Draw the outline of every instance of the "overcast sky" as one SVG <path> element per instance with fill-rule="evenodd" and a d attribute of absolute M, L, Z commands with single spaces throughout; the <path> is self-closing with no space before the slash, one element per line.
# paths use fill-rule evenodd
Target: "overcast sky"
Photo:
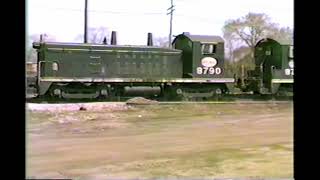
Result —
<path fill-rule="evenodd" d="M 270 16 L 272 21 L 282 26 L 287 26 L 293 28 L 293 19 L 294 15 L 293 6 L 293 0 L 173 0 L 175 7 L 173 18 L 173 35 L 177 35 L 183 32 L 190 32 L 191 34 L 210 35 L 222 35 L 222 28 L 226 20 L 239 18 L 250 12 L 259 13 L 264 13 Z M 167 37 L 169 33 L 169 24 L 170 16 L 166 15 L 168 7 L 170 7 L 170 0 L 88 0 L 88 27 L 108 27 L 110 31 L 114 30 L 118 32 L 117 36 L 118 44 L 129 44 L 133 45 L 146 44 L 147 33 L 152 32 L 154 37 Z M 27 35 L 46 33 L 55 37 L 57 41 L 66 42 L 76 42 L 75 39 L 78 35 L 84 33 L 84 4 L 85 0 L 27 0 L 27 13 L 26 17 L 27 27 Z"/>

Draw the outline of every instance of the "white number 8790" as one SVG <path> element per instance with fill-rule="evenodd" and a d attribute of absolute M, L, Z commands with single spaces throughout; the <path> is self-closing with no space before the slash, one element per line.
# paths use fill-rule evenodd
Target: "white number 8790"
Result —
<path fill-rule="evenodd" d="M 217 75 L 221 74 L 221 68 L 217 67 L 218 68 L 209 67 L 211 68 L 207 67 L 197 67 L 197 74 L 212 74 L 210 75 L 217 74 Z"/>

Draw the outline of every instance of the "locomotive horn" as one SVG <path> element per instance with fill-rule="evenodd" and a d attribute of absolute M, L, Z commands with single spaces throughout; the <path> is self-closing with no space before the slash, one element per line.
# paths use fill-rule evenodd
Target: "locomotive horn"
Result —
<path fill-rule="evenodd" d="M 148 33 L 147 46 L 153 46 L 153 44 L 152 33 Z"/>
<path fill-rule="evenodd" d="M 111 45 L 116 45 L 117 43 L 116 35 L 116 31 L 112 31 L 111 38 Z"/>

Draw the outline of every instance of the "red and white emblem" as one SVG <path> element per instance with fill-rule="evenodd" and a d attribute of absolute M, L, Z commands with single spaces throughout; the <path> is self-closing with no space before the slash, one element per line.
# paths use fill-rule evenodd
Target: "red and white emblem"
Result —
<path fill-rule="evenodd" d="M 217 60 L 215 58 L 209 57 L 203 57 L 205 58 L 201 59 L 201 62 L 202 66 L 207 67 L 215 67 L 213 66 L 217 65 Z"/>

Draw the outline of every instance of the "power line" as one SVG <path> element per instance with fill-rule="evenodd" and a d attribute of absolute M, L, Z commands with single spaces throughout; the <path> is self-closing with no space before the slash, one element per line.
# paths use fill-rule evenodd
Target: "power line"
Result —
<path fill-rule="evenodd" d="M 170 15 L 170 31 L 172 32 L 173 16 L 172 18 L 175 5 L 173 5 L 167 9 L 171 11 L 167 13 L 167 14 L 159 12 L 133 12 L 117 11 L 113 11 L 95 10 L 88 10 L 87 8 L 87 12 L 88 14 L 93 13 L 104 13 L 109 14 L 128 15 L 144 15 L 142 16 L 149 15 L 160 15 L 164 17 L 164 15 Z M 189 20 L 189 18 L 197 20 L 199 22 L 208 23 L 213 24 L 211 23 L 218 24 L 215 19 L 207 16 L 205 17 L 196 16 L 192 16 L 184 14 L 181 14 L 177 13 L 176 16 L 182 18 L 186 18 L 182 21 Z M 40 8 L 43 9 L 47 9 L 57 11 L 55 10 L 70 11 L 74 11 L 83 13 L 84 9 L 58 8 Z M 169 33 L 169 39 L 172 38 L 172 34 L 173 33 Z"/>
<path fill-rule="evenodd" d="M 90 13 L 98 13 L 115 14 L 132 15 L 166 15 L 171 14 L 171 10 L 170 12 L 166 14 L 167 13 L 157 12 L 133 12 L 117 11 L 113 11 L 95 10 L 87 10 L 89 14 Z M 211 17 L 189 16 L 191 15 L 179 14 L 179 13 L 175 15 L 179 17 L 193 18 L 202 21 L 208 21 L 214 20 L 212 16 L 212 20 Z M 85 10 L 81 9 L 75 9 L 57 8 L 49 8 L 47 9 L 54 10 L 71 11 L 82 12 Z M 176 9 L 172 9 L 172 13 L 174 10 Z M 169 10 L 171 8 L 170 6 Z"/>
<path fill-rule="evenodd" d="M 165 15 L 165 13 L 159 12 L 134 12 L 118 11 L 112 11 L 96 10 L 88 10 L 88 12 L 93 13 L 101 13 L 118 14 L 126 14 L 130 15 L 134 14 L 149 15 Z M 83 12 L 83 9 L 75 9 L 59 8 L 45 8 L 47 9 L 55 11 L 57 10 L 68 11 Z M 41 9 L 43 9 L 42 7 Z"/>

